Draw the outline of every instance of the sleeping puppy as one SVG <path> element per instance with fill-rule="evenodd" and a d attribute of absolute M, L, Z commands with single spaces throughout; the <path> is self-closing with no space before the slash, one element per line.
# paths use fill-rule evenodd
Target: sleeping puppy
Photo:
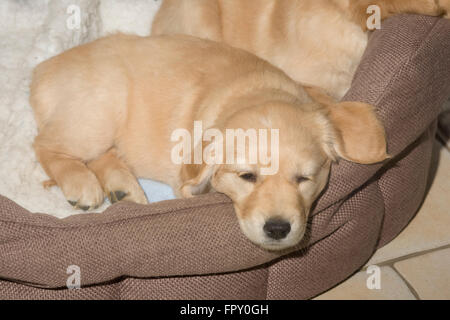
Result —
<path fill-rule="evenodd" d="M 342 98 L 349 89 L 356 69 L 360 62 L 368 42 L 367 22 L 372 14 L 379 14 L 380 20 L 398 13 L 414 13 L 432 15 L 450 14 L 450 0 L 245 0 L 165 0 L 154 20 L 152 31 L 154 35 L 181 33 L 222 42 L 251 52 L 280 68 L 293 79 L 300 83 L 321 88 L 336 99 Z"/>
<path fill-rule="evenodd" d="M 384 130 L 370 105 L 349 102 L 337 103 L 313 88 L 309 93 L 279 69 L 245 51 L 214 42 L 181 35 L 144 38 L 118 34 L 72 49 L 39 65 L 34 71 L 30 100 L 40 132 L 33 143 L 37 157 L 51 180 L 58 185 L 71 205 L 86 211 L 103 203 L 105 195 L 112 201 L 125 200 L 143 204 L 148 203 L 136 177 L 158 180 L 171 185 L 178 197 L 188 197 L 214 190 L 228 195 L 233 201 L 241 228 L 249 239 L 267 249 L 283 249 L 297 244 L 304 234 L 310 207 L 326 185 L 331 162 L 340 158 L 363 164 L 379 162 L 386 158 L 386 144 Z M 244 133 L 244 148 L 228 148 L 228 143 L 241 139 L 242 135 L 228 136 L 228 130 Z M 195 136 L 199 122 L 205 132 L 198 140 L 181 139 L 182 134 Z M 262 136 L 258 141 L 250 139 L 252 132 Z M 227 155 L 226 161 L 220 160 L 219 154 Z M 200 163 L 194 159 L 199 153 Z"/>

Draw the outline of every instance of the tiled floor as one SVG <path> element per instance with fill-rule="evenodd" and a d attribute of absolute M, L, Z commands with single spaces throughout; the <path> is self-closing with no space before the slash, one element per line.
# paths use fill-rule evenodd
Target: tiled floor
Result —
<path fill-rule="evenodd" d="M 365 268 L 341 284 L 315 299 L 450 299 L 450 152 L 436 141 L 435 149 L 434 166 L 437 167 L 435 176 L 431 183 L 430 190 L 422 206 L 417 215 L 403 232 L 390 243 L 376 252 Z M 378 288 L 373 288 L 375 274 L 372 269 L 368 267 L 374 265 L 379 266 Z"/>

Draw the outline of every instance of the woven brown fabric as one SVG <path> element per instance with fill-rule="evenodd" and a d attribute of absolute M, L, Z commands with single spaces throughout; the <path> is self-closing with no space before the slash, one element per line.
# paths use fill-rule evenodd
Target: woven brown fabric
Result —
<path fill-rule="evenodd" d="M 436 119 L 443 101 L 450 95 L 450 22 L 442 19 L 409 15 L 396 17 L 383 23 L 383 29 L 374 33 L 346 100 L 364 101 L 376 105 L 380 119 L 384 122 L 388 137 L 389 151 L 395 158 L 384 164 L 364 166 L 342 161 L 333 167 L 329 186 L 317 203 L 310 222 L 310 229 L 302 244 L 288 252 L 268 252 L 250 243 L 241 233 L 229 199 L 221 194 L 212 194 L 185 200 L 167 201 L 146 206 L 118 203 L 101 214 L 79 215 L 60 220 L 44 214 L 32 214 L 0 195 L 0 279 L 0 299 L 289 299 L 306 299 L 318 294 L 345 279 L 367 261 L 376 248 L 390 241 L 410 221 L 424 196 Z M 83 289 L 66 290 L 66 268 L 71 265 L 80 266 Z"/>

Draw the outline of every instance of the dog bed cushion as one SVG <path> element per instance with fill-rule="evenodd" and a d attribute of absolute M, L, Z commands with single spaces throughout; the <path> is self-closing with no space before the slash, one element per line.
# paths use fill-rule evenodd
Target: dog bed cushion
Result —
<path fill-rule="evenodd" d="M 293 299 L 310 298 L 343 280 L 364 264 L 376 248 L 391 240 L 407 223 L 419 205 L 424 194 L 436 117 L 442 104 L 450 93 L 450 22 L 442 19 L 416 16 L 399 16 L 384 22 L 383 29 L 373 34 L 351 89 L 345 98 L 374 104 L 386 128 L 390 153 L 394 158 L 386 164 L 363 166 L 343 161 L 333 166 L 329 186 L 314 208 L 307 236 L 299 246 L 283 252 L 269 252 L 250 243 L 241 233 L 230 200 L 222 194 L 209 194 L 191 199 L 164 201 L 145 206 L 127 203 L 117 203 L 101 214 L 74 215 L 61 220 L 47 214 L 33 214 L 5 197 L 0 197 L 0 280 L 0 298 L 77 298 L 88 299 L 173 298 L 212 299 L 216 298 L 271 299 Z M 68 268 L 74 265 L 80 268 L 82 288 L 78 290 L 67 290 Z"/>

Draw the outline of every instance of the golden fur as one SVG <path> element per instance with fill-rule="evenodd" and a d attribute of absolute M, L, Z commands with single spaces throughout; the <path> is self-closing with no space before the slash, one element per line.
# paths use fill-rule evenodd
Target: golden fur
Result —
<path fill-rule="evenodd" d="M 73 49 L 39 65 L 35 71 L 31 88 L 31 100 L 39 130 L 34 145 L 38 159 L 51 179 L 45 186 L 57 184 L 71 204 L 85 211 L 100 205 L 106 195 L 113 201 L 127 200 L 145 204 L 147 200 L 135 177 L 154 179 L 170 184 L 178 196 L 188 197 L 214 189 L 227 195 L 232 199 L 242 230 L 250 240 L 268 249 L 281 249 L 297 244 L 303 236 L 310 207 L 327 183 L 331 162 L 339 158 L 365 164 L 382 161 L 387 157 L 384 130 L 370 105 L 354 102 L 335 103 L 335 99 L 342 97 L 347 90 L 367 43 L 367 33 L 364 29 L 367 4 L 379 4 L 383 18 L 402 12 L 423 13 L 433 15 L 448 13 L 450 0 L 362 0 L 165 0 L 153 26 L 154 35 L 181 33 L 224 42 L 251 52 L 272 63 L 275 67 L 251 54 L 220 43 L 179 35 L 144 38 L 133 36 L 115 35 Z M 251 164 L 246 157 L 241 164 L 175 164 L 171 158 L 171 133 L 182 127 L 192 133 L 194 121 L 199 119 L 205 128 L 216 128 L 222 132 L 229 128 L 252 129 L 279 129 L 279 170 L 273 175 L 261 175 L 265 163 Z M 271 220 L 277 223 L 273 232 L 283 223 L 289 225 L 289 230 L 279 238 L 265 228 Z M 191 151 L 208 143 L 203 142 L 192 147 Z M 267 153 L 274 153 L 274 149 L 266 145 Z"/>
<path fill-rule="evenodd" d="M 135 177 L 154 179 L 170 184 L 178 195 L 187 197 L 213 189 L 226 194 L 232 199 L 243 231 L 252 241 L 270 249 L 281 249 L 298 243 L 304 233 L 309 209 L 326 184 L 331 162 L 338 157 L 361 163 L 373 163 L 386 159 L 386 145 L 383 128 L 377 120 L 371 106 L 360 103 L 337 103 L 316 89 L 308 88 L 309 93 L 277 68 L 249 53 L 219 43 L 181 35 L 143 38 L 118 34 L 72 49 L 39 65 L 34 72 L 30 98 L 39 129 L 34 145 L 38 159 L 49 176 L 61 189 L 71 204 L 85 210 L 102 204 L 105 194 L 113 201 L 122 199 L 142 203 L 148 202 Z M 260 175 L 261 164 L 248 163 L 215 165 L 182 165 L 171 162 L 171 134 L 175 129 L 184 128 L 192 132 L 193 122 L 201 119 L 205 128 L 216 128 L 222 131 L 229 128 L 254 129 L 279 129 L 279 169 L 274 175 Z M 283 240 L 272 240 L 264 234 L 263 227 L 270 218 L 282 219 L 290 223 L 291 231 Z M 244 180 L 243 175 L 251 173 L 255 175 L 254 181 Z"/>
<path fill-rule="evenodd" d="M 355 72 L 367 45 L 366 22 L 369 16 L 366 11 L 369 5 L 379 5 L 382 19 L 398 13 L 416 13 L 430 15 L 450 14 L 450 0 L 245 0 L 165 0 L 155 18 L 152 29 L 153 35 L 181 33 L 223 42 L 253 53 L 283 70 L 293 79 L 303 84 L 321 88 L 337 99 L 342 98 L 349 88 Z"/>

